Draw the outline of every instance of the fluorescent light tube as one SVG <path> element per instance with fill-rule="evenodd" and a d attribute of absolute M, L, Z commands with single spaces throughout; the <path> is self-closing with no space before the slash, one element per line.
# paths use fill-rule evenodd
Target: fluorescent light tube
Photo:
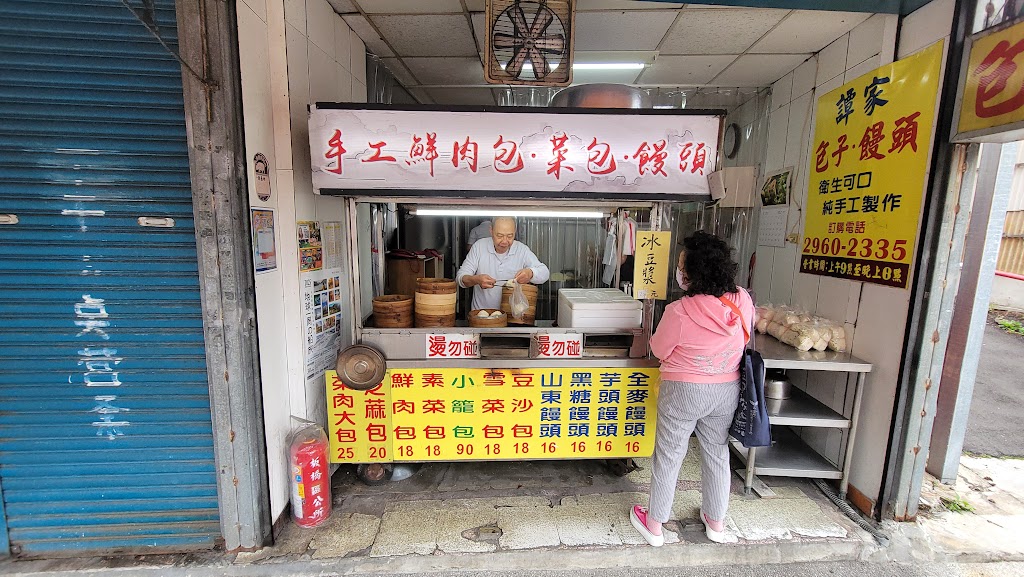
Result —
<path fill-rule="evenodd" d="M 599 219 L 605 216 L 604 212 L 596 211 L 571 211 L 549 210 L 518 210 L 439 208 L 417 208 L 414 213 L 418 216 L 461 216 L 484 217 L 527 217 L 550 218 L 566 218 Z"/>
<path fill-rule="evenodd" d="M 639 70 L 644 68 L 646 64 L 639 62 L 600 63 L 585 63 L 577 62 L 573 64 L 573 70 Z"/>

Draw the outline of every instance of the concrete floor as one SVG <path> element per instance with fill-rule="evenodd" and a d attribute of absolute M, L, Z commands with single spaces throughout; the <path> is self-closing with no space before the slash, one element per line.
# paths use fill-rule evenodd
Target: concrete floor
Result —
<path fill-rule="evenodd" d="M 384 558 L 414 555 L 431 556 L 540 550 L 588 550 L 607 547 L 649 547 L 627 521 L 631 504 L 646 502 L 650 479 L 649 460 L 639 460 L 643 468 L 624 477 L 613 476 L 601 461 L 553 461 L 425 464 L 411 478 L 372 488 L 357 481 L 349 468 L 340 469 L 333 480 L 335 509 L 327 525 L 309 531 L 288 524 L 275 546 L 256 553 L 239 555 L 239 562 L 259 563 L 277 557 L 305 555 L 312 559 Z M 769 500 L 743 494 L 740 478 L 734 478 L 729 524 L 742 543 L 841 543 L 856 548 L 872 539 L 844 516 L 809 482 L 795 479 L 770 479 L 777 496 Z M 668 547 L 686 544 L 709 544 L 698 521 L 700 478 L 696 441 L 691 439 L 692 447 L 678 480 L 673 521 L 666 526 Z"/>
<path fill-rule="evenodd" d="M 999 456 L 1024 456 L 1024 413 L 1019 409 L 1024 403 L 1024 383 L 1019 376 L 1021 372 L 1021 360 L 1024 355 L 1024 337 L 1007 333 L 998 327 L 990 318 L 987 322 L 965 439 L 964 450 L 973 454 Z"/>

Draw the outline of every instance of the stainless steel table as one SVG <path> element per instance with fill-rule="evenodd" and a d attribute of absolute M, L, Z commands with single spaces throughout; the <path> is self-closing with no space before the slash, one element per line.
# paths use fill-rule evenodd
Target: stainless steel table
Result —
<path fill-rule="evenodd" d="M 745 489 L 749 494 L 754 484 L 755 475 L 840 479 L 840 496 L 844 499 L 847 492 L 850 468 L 866 374 L 872 370 L 872 365 L 847 353 L 807 351 L 801 352 L 767 335 L 756 335 L 755 346 L 764 359 L 766 368 L 777 369 L 857 373 L 854 402 L 849 416 L 837 412 L 805 393 L 794 388 L 792 397 L 784 400 L 766 400 L 771 426 L 813 427 L 849 429 L 842 468 L 838 468 L 807 445 L 789 430 L 773 428 L 773 446 L 764 448 L 747 450 L 734 440 L 731 445 L 745 465 Z"/>

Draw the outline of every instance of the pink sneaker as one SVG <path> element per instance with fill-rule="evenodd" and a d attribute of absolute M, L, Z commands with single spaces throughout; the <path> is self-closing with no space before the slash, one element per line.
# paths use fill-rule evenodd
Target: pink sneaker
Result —
<path fill-rule="evenodd" d="M 647 528 L 647 509 L 635 504 L 630 511 L 630 519 L 633 526 L 645 539 L 651 546 L 658 547 L 664 545 L 664 535 L 655 535 Z"/>

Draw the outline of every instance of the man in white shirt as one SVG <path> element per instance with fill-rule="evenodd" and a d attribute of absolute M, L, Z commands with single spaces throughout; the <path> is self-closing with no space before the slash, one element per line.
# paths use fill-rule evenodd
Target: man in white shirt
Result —
<path fill-rule="evenodd" d="M 542 284 L 548 280 L 550 274 L 548 269 L 525 244 L 515 241 L 516 224 L 514 219 L 506 217 L 495 218 L 492 224 L 491 238 L 485 238 L 478 241 L 473 245 L 458 272 L 456 278 L 459 285 L 464 288 L 474 287 L 471 309 L 499 309 L 501 304 L 501 288 L 505 281 L 514 280 L 520 283 Z"/>

